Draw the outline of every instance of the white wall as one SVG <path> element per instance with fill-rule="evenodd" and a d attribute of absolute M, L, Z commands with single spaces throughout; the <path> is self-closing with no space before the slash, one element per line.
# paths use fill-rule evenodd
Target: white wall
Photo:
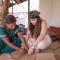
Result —
<path fill-rule="evenodd" d="M 30 11 L 33 10 L 39 10 L 38 6 L 39 4 L 39 0 L 30 0 Z"/>
<path fill-rule="evenodd" d="M 52 18 L 51 25 L 60 27 L 60 0 L 53 0 L 53 4 L 52 13 Z"/>
<path fill-rule="evenodd" d="M 46 20 L 47 20 L 48 24 L 52 26 L 56 26 L 60 27 L 60 0 L 40 0 L 40 5 L 39 9 L 40 7 L 41 17 Z"/>
<path fill-rule="evenodd" d="M 40 14 L 41 12 L 40 16 L 48 22 L 48 24 L 50 24 L 51 16 L 51 11 L 52 5 L 51 0 L 40 0 Z"/>

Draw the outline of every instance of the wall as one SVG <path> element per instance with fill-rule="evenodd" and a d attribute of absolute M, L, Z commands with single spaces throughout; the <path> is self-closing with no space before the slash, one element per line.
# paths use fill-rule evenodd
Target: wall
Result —
<path fill-rule="evenodd" d="M 52 6 L 51 0 L 40 0 L 40 8 L 39 6 L 40 10 L 40 14 L 41 12 L 40 16 L 48 22 L 48 24 L 50 24 L 51 16 L 51 12 L 52 8 L 51 10 Z"/>
<path fill-rule="evenodd" d="M 39 9 L 40 7 L 41 17 L 47 21 L 50 26 L 55 26 L 60 27 L 60 0 L 40 0 L 40 4 L 39 7 L 40 5 Z"/>
<path fill-rule="evenodd" d="M 52 13 L 52 18 L 51 25 L 55 26 L 60 27 L 60 0 L 53 0 L 53 4 Z"/>

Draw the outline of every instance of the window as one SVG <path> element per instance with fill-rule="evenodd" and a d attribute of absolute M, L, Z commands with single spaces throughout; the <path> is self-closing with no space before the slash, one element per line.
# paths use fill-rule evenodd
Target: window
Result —
<path fill-rule="evenodd" d="M 16 17 L 18 26 L 20 24 L 26 25 L 25 26 L 27 29 L 28 25 L 28 1 L 26 1 L 24 2 L 19 4 L 15 4 L 15 5 L 9 8 L 9 14 L 12 14 L 12 10 L 13 11 L 13 15 Z M 38 9 L 39 1 L 40 0 L 30 0 L 30 10 L 38 10 L 39 8 Z M 13 10 L 12 9 L 13 7 Z"/>

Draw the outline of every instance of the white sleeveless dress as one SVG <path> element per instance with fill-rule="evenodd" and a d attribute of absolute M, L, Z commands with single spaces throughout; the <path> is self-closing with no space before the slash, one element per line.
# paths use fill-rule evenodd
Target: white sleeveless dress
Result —
<path fill-rule="evenodd" d="M 40 41 L 39 44 L 34 48 L 37 49 L 41 49 L 42 50 L 50 46 L 52 42 L 52 41 L 49 35 L 47 33 L 44 39 L 45 40 Z M 31 47 L 35 42 L 36 41 L 35 38 L 30 37 L 28 41 L 28 46 Z"/>

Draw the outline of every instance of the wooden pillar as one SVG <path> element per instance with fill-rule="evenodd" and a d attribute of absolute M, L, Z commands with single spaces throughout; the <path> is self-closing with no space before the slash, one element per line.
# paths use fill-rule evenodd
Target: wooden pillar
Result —
<path fill-rule="evenodd" d="M 0 0 L 0 17 L 2 13 L 2 0 Z"/>
<path fill-rule="evenodd" d="M 7 15 L 8 13 L 8 11 L 10 0 L 4 0 L 3 3 L 3 7 L 2 16 L 3 20 Z"/>

